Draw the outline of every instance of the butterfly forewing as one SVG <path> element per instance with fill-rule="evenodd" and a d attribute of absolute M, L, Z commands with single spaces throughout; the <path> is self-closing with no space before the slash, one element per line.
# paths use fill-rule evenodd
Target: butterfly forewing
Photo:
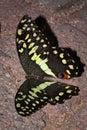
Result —
<path fill-rule="evenodd" d="M 33 74 L 34 75 L 39 73 L 39 77 L 40 75 L 44 77 L 44 75 L 48 74 L 53 76 L 55 75 L 48 66 L 47 64 L 48 60 L 47 55 L 49 54 L 50 46 L 48 46 L 48 42 L 47 38 L 45 38 L 44 34 L 41 33 L 41 32 L 36 25 L 28 16 L 24 16 L 20 22 L 18 26 L 16 36 L 16 40 L 17 48 L 19 56 L 20 59 L 24 69 L 27 74 L 27 75 L 31 75 L 32 72 Z M 26 26 L 28 27 L 24 28 L 26 24 Z M 35 69 L 36 68 L 38 69 Z"/>

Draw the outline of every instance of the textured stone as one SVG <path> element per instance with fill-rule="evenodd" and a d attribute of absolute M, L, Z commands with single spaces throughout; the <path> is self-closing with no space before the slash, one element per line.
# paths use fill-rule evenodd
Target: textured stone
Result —
<path fill-rule="evenodd" d="M 87 128 L 87 73 L 87 67 L 85 67 L 85 71 L 80 78 L 73 79 L 70 81 L 72 84 L 77 85 L 80 87 L 80 95 L 77 97 L 75 97 L 61 105 L 62 104 L 58 104 L 55 106 L 48 105 L 39 111 L 29 117 L 22 117 L 20 116 L 16 113 L 14 101 L 15 95 L 18 89 L 25 79 L 25 73 L 22 68 L 18 58 L 15 42 L 15 38 L 16 28 L 18 24 L 19 21 L 24 14 L 26 14 L 30 15 L 33 19 L 39 16 L 39 15 L 43 15 L 47 20 L 56 36 L 57 36 L 59 42 L 59 46 L 64 47 L 69 47 L 77 51 L 77 54 L 81 57 L 81 61 L 86 64 L 87 58 L 87 1 L 85 0 L 63 0 L 65 1 L 59 0 L 52 0 L 48 1 L 44 0 L 30 0 L 20 0 L 22 1 L 16 0 L 15 1 L 9 0 L 4 0 L 0 1 L 0 18 L 1 26 L 0 57 L 0 79 L 1 77 L 0 86 L 0 126 L 1 130 L 86 130 Z"/>

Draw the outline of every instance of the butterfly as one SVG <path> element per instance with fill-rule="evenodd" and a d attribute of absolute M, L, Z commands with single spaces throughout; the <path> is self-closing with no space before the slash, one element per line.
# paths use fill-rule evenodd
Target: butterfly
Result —
<path fill-rule="evenodd" d="M 58 78 L 62 79 L 62 80 L 80 76 L 83 71 L 83 63 L 81 63 L 80 59 L 71 49 L 67 48 L 59 48 L 57 42 L 51 42 L 50 37 L 45 33 L 47 29 L 45 29 L 39 25 L 37 19 L 36 21 L 31 19 L 32 18 L 27 15 L 25 15 L 20 21 L 17 28 L 16 35 L 16 43 L 18 55 L 23 68 L 27 75 L 26 76 L 26 80 L 20 87 L 16 94 L 15 99 L 15 107 L 19 115 L 24 116 L 28 116 L 45 106 L 48 103 L 54 105 L 57 103 L 64 103 L 65 100 L 69 99 L 73 96 L 77 96 L 79 92 L 79 88 L 77 86 L 66 84 L 67 83 L 58 82 L 49 78 L 51 77 L 54 79 Z"/>

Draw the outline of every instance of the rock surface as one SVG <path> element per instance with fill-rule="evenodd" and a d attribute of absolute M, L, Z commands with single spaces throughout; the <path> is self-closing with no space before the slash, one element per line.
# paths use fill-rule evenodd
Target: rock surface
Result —
<path fill-rule="evenodd" d="M 49 0 L 14 0 L 16 1 L 8 0 L 1 0 L 0 3 L 0 23 L 1 27 L 0 38 L 0 130 L 87 130 L 87 64 L 86 66 L 87 59 L 87 1 L 85 0 L 64 0 L 63 2 L 60 0 L 53 0 L 55 1 Z M 57 37 L 59 42 L 59 46 L 64 47 L 69 47 L 77 51 L 78 56 L 80 56 L 82 62 L 85 63 L 85 70 L 81 77 L 72 79 L 71 82 L 75 85 L 81 86 L 80 87 L 80 95 L 77 97 L 73 97 L 71 100 L 67 101 L 63 104 L 62 105 L 58 104 L 55 106 L 48 105 L 39 111 L 35 113 L 29 117 L 22 117 L 17 114 L 15 109 L 14 102 L 15 95 L 19 87 L 23 82 L 25 79 L 25 73 L 22 68 L 18 58 L 15 41 L 15 38 L 16 28 L 20 19 L 24 14 L 26 14 L 30 15 L 33 19 L 39 16 L 39 15 L 43 15 L 47 20 L 53 31 Z"/>

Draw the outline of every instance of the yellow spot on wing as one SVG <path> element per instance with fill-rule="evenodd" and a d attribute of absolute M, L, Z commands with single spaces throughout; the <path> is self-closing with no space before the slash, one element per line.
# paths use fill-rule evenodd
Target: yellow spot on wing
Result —
<path fill-rule="evenodd" d="M 29 109 L 29 107 L 27 106 L 24 107 L 27 109 Z"/>
<path fill-rule="evenodd" d="M 77 75 L 78 75 L 78 72 L 74 73 Z"/>
<path fill-rule="evenodd" d="M 52 49 L 53 49 L 57 48 L 53 46 Z"/>
<path fill-rule="evenodd" d="M 34 110 L 34 107 L 30 108 L 33 110 Z"/>
<path fill-rule="evenodd" d="M 30 95 L 27 96 L 31 99 L 33 99 L 35 98 Z"/>
<path fill-rule="evenodd" d="M 59 100 L 59 96 L 57 96 L 54 98 L 58 101 Z"/>
<path fill-rule="evenodd" d="M 29 19 L 28 21 L 30 24 L 31 20 L 31 19 Z"/>
<path fill-rule="evenodd" d="M 22 33 L 22 29 L 18 29 L 18 35 L 21 35 Z"/>
<path fill-rule="evenodd" d="M 35 61 L 39 59 L 37 58 L 40 58 L 41 54 L 40 54 L 36 56 Z"/>
<path fill-rule="evenodd" d="M 35 33 L 34 32 L 33 37 L 36 37 L 38 35 Z"/>
<path fill-rule="evenodd" d="M 17 108 L 21 107 L 20 103 L 17 103 L 16 106 Z"/>
<path fill-rule="evenodd" d="M 27 28 L 25 26 L 21 28 L 24 30 Z"/>
<path fill-rule="evenodd" d="M 33 92 L 35 93 L 39 92 L 40 93 L 42 92 L 40 90 L 36 88 L 32 88 Z"/>
<path fill-rule="evenodd" d="M 45 96 L 44 98 L 43 96 L 43 99 L 47 99 L 49 98 Z"/>
<path fill-rule="evenodd" d="M 49 55 L 49 52 L 47 52 L 47 55 Z"/>
<path fill-rule="evenodd" d="M 47 65 L 45 64 L 41 64 L 40 68 L 45 71 L 45 70 L 49 69 Z"/>
<path fill-rule="evenodd" d="M 65 71 L 69 74 L 71 74 L 69 70 L 67 70 Z"/>
<path fill-rule="evenodd" d="M 19 44 L 24 42 L 24 40 L 19 40 L 18 42 Z"/>
<path fill-rule="evenodd" d="M 67 63 L 66 59 L 62 59 L 62 63 L 64 64 L 68 64 Z"/>
<path fill-rule="evenodd" d="M 28 101 L 25 100 L 24 102 L 28 105 L 29 104 Z"/>
<path fill-rule="evenodd" d="M 69 68 L 73 70 L 74 68 L 74 66 L 73 65 L 69 65 Z"/>
<path fill-rule="evenodd" d="M 30 102 L 30 99 L 29 98 L 25 99 L 29 102 Z"/>
<path fill-rule="evenodd" d="M 48 54 L 46 53 L 48 52 L 43 52 L 44 55 Z"/>
<path fill-rule="evenodd" d="M 31 60 L 32 60 L 36 62 L 36 64 L 38 64 L 40 67 L 46 74 L 53 76 L 53 77 L 56 77 L 55 74 L 51 70 L 46 63 L 48 60 L 47 58 L 43 60 L 40 57 L 41 54 L 38 55 L 35 52 L 34 55 L 31 57 Z M 34 51 L 31 50 L 30 52 L 29 52 L 30 54 L 33 53 Z M 32 52 L 31 51 L 32 51 Z M 31 53 L 30 52 L 31 52 Z"/>
<path fill-rule="evenodd" d="M 20 101 L 25 99 L 26 97 L 26 95 L 23 95 L 20 99 L 20 97 L 16 99 L 20 100 Z"/>
<path fill-rule="evenodd" d="M 68 80 L 70 77 L 70 75 L 68 75 Z"/>
<path fill-rule="evenodd" d="M 38 46 L 34 46 L 29 53 L 30 56 L 32 54 L 35 53 L 38 48 Z"/>
<path fill-rule="evenodd" d="M 32 23 L 29 25 L 33 26 L 35 24 Z"/>
<path fill-rule="evenodd" d="M 37 63 L 40 67 L 45 73 L 54 77 L 57 77 L 55 75 L 51 70 L 46 63 L 48 60 L 47 58 L 43 60 L 41 58 L 37 58 L 36 61 L 36 65 Z"/>
<path fill-rule="evenodd" d="M 29 110 L 29 112 L 32 112 L 32 110 Z"/>
<path fill-rule="evenodd" d="M 76 69 L 78 69 L 78 66 L 76 66 Z"/>
<path fill-rule="evenodd" d="M 39 101 L 36 101 L 37 104 L 39 104 Z"/>
<path fill-rule="evenodd" d="M 29 26 L 27 25 L 29 24 L 24 24 L 25 27 Z"/>
<path fill-rule="evenodd" d="M 28 47 L 29 49 L 33 47 L 35 44 L 35 42 L 31 42 L 29 46 Z"/>
<path fill-rule="evenodd" d="M 25 107 L 24 109 L 21 110 L 26 111 Z"/>
<path fill-rule="evenodd" d="M 31 58 L 31 60 L 33 60 L 34 61 L 37 56 L 37 54 L 35 52 L 34 54 Z"/>
<path fill-rule="evenodd" d="M 50 70 L 52 69 L 48 69 L 44 72 L 47 73 L 49 75 L 54 76 L 52 77 L 56 77 L 54 73 Z"/>
<path fill-rule="evenodd" d="M 17 37 L 16 42 L 19 42 L 19 38 L 18 39 Z"/>
<path fill-rule="evenodd" d="M 29 112 L 26 112 L 26 114 L 29 114 Z"/>
<path fill-rule="evenodd" d="M 23 92 L 18 92 L 18 94 L 23 95 Z"/>
<path fill-rule="evenodd" d="M 38 64 L 40 65 L 45 63 L 49 60 L 47 58 L 43 60 Z"/>
<path fill-rule="evenodd" d="M 44 49 L 46 46 L 47 48 L 47 44 L 43 44 Z"/>
<path fill-rule="evenodd" d="M 47 87 L 55 83 L 53 82 L 45 82 L 43 83 L 38 86 L 37 85 L 37 89 L 40 90 L 38 91 L 43 90 Z"/>
<path fill-rule="evenodd" d="M 18 50 L 20 53 L 23 53 L 24 49 L 22 48 Z"/>
<path fill-rule="evenodd" d="M 31 60 L 36 61 L 36 64 L 39 64 L 42 60 L 40 57 L 41 54 L 37 55 L 37 53 L 34 53 L 32 57 L 31 56 Z"/>
<path fill-rule="evenodd" d="M 29 34 L 27 34 L 25 38 L 26 41 L 29 37 Z"/>
<path fill-rule="evenodd" d="M 21 20 L 21 23 L 27 22 L 25 21 L 28 19 L 25 19 Z"/>
<path fill-rule="evenodd" d="M 60 53 L 59 57 L 62 58 L 64 58 L 64 53 Z"/>
<path fill-rule="evenodd" d="M 64 94 L 64 92 L 61 92 L 60 91 L 59 96 L 63 96 Z"/>
<path fill-rule="evenodd" d="M 73 63 L 76 63 L 74 62 L 76 61 L 72 60 Z"/>
<path fill-rule="evenodd" d="M 34 103 L 32 103 L 32 106 L 36 106 L 36 104 Z"/>
<path fill-rule="evenodd" d="M 40 37 L 37 37 L 36 39 L 37 41 L 40 40 Z"/>
<path fill-rule="evenodd" d="M 44 41 L 44 39 L 40 39 L 42 40 L 39 42 L 43 43 Z"/>
<path fill-rule="evenodd" d="M 25 115 L 25 113 L 21 111 L 18 112 L 20 113 L 18 114 Z"/>
<path fill-rule="evenodd" d="M 55 51 L 54 49 L 53 54 L 57 54 L 58 53 L 56 49 Z"/>
<path fill-rule="evenodd" d="M 28 39 L 27 43 L 28 41 L 28 43 L 31 42 L 31 39 Z"/>
<path fill-rule="evenodd" d="M 40 65 L 39 64 L 42 60 L 39 56 L 36 61 L 36 64 Z"/>
<path fill-rule="evenodd" d="M 64 87 L 67 89 L 71 87 L 69 86 Z"/>
<path fill-rule="evenodd" d="M 42 102 L 44 102 L 44 100 L 42 99 L 39 100 Z"/>
<path fill-rule="evenodd" d="M 70 93 L 73 91 L 70 89 L 69 89 L 65 92 Z"/>
<path fill-rule="evenodd" d="M 31 91 L 28 92 L 32 95 L 30 96 L 37 97 L 38 97 L 37 94 Z"/>
<path fill-rule="evenodd" d="M 28 27 L 27 30 L 28 31 L 31 29 Z"/>
<path fill-rule="evenodd" d="M 35 31 L 35 28 L 33 26 L 32 30 Z"/>
<path fill-rule="evenodd" d="M 23 46 L 25 49 L 27 47 L 26 43 L 24 43 Z"/>

